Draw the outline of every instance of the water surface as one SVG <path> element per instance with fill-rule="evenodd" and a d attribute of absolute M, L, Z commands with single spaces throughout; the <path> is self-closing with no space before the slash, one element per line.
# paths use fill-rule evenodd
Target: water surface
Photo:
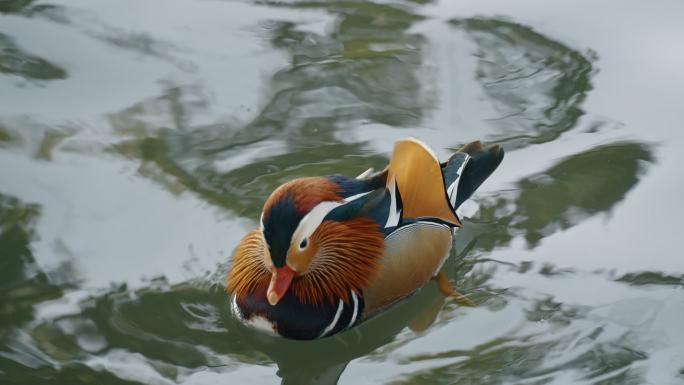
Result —
<path fill-rule="evenodd" d="M 11 0 L 0 3 L 0 382 L 10 384 L 213 384 L 217 383 L 356 384 L 665 384 L 684 383 L 684 260 L 679 253 L 682 179 L 684 58 L 681 2 L 556 2 L 552 6 L 542 1 L 202 1 L 198 0 L 52 1 Z M 349 332 L 320 341 L 298 342 L 267 337 L 243 327 L 232 320 L 223 287 L 234 245 L 255 223 L 264 200 L 278 184 L 301 175 L 357 174 L 369 167 L 384 168 L 395 140 L 408 136 L 422 138 L 443 158 L 461 144 L 477 139 L 502 143 L 508 153 L 503 164 L 462 210 L 467 219 L 444 270 L 478 306 L 470 308 L 443 301 L 434 284 L 382 315 Z"/>

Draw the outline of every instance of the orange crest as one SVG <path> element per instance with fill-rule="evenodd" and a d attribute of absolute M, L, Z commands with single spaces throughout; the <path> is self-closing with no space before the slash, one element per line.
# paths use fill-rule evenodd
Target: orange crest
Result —
<path fill-rule="evenodd" d="M 308 212 L 319 203 L 323 201 L 341 201 L 343 198 L 339 196 L 340 189 L 338 185 L 327 178 L 323 177 L 307 177 L 293 180 L 282 185 L 274 191 L 264 204 L 263 213 L 267 215 L 273 205 L 283 199 L 286 194 L 290 194 L 295 201 L 298 210 L 303 214 Z"/>

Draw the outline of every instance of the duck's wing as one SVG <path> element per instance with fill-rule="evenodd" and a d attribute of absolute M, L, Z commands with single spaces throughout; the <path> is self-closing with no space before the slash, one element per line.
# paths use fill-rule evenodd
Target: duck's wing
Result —
<path fill-rule="evenodd" d="M 373 173 L 373 169 L 368 169 L 354 179 L 339 174 L 327 177 L 340 187 L 340 196 L 350 202 L 359 200 L 365 201 L 371 198 L 363 196 L 379 189 L 386 190 L 387 196 L 380 202 L 376 202 L 378 211 L 374 215 L 382 227 L 394 229 L 405 223 L 411 223 L 417 220 L 431 219 L 448 225 L 461 227 L 461 223 L 454 211 L 489 177 L 502 161 L 504 152 L 500 145 L 485 146 L 479 141 L 471 142 L 462 147 L 445 162 L 441 164 L 432 151 L 424 144 L 416 139 L 411 138 L 397 142 L 390 163 L 384 170 Z M 352 207 L 360 207 L 360 201 L 345 210 L 350 212 Z M 385 214 L 389 215 L 381 221 L 380 218 Z"/>
<path fill-rule="evenodd" d="M 442 170 L 442 166 L 432 151 L 420 141 L 411 138 L 397 142 L 387 170 L 386 187 L 392 196 L 393 201 L 401 202 L 401 213 L 400 218 L 419 220 L 424 219 L 438 220 L 450 226 L 463 226 L 451 206 L 446 189 L 446 184 Z"/>
<path fill-rule="evenodd" d="M 429 148 L 416 139 L 407 139 L 396 143 L 389 165 L 382 171 L 374 174 L 368 170 L 355 179 L 337 175 L 327 177 L 340 187 L 340 195 L 346 200 L 345 204 L 328 213 L 327 219 L 344 220 L 360 215 L 365 215 L 374 219 L 387 236 L 404 225 L 420 221 L 430 221 L 451 226 L 461 226 L 461 222 L 453 210 L 445 186 L 445 176 L 451 184 L 458 184 L 458 171 L 462 171 L 465 162 L 457 166 L 455 157 L 447 163 L 441 164 Z M 465 160 L 469 159 L 469 155 L 464 153 Z"/>

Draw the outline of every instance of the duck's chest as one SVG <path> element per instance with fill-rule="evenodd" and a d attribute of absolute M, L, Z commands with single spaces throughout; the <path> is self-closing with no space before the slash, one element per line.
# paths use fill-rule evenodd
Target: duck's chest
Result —
<path fill-rule="evenodd" d="M 274 334 L 293 339 L 314 339 L 329 336 L 355 326 L 361 319 L 365 304 L 363 297 L 351 291 L 347 303 L 338 298 L 332 303 L 325 301 L 321 304 L 310 304 L 302 303 L 296 295 L 290 289 L 275 306 L 270 305 L 266 298 L 266 289 L 262 288 L 241 297 L 231 295 L 231 304 L 233 312 L 240 321 L 249 326 Z"/>

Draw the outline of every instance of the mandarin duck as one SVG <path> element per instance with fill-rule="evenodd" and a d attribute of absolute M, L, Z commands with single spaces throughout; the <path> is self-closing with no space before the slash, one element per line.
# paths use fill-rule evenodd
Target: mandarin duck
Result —
<path fill-rule="evenodd" d="M 467 144 L 442 163 L 426 145 L 412 138 L 396 142 L 389 164 L 383 171 L 374 174 L 370 169 L 354 179 L 339 175 L 295 179 L 278 187 L 265 202 L 258 227 L 247 234 L 236 247 L 227 281 L 233 315 L 244 324 L 292 339 L 314 339 L 330 336 L 355 326 L 414 293 L 439 274 L 452 246 L 456 229 L 463 225 L 455 211 L 501 163 L 504 153 L 499 145 L 485 147 L 478 141 Z"/>

